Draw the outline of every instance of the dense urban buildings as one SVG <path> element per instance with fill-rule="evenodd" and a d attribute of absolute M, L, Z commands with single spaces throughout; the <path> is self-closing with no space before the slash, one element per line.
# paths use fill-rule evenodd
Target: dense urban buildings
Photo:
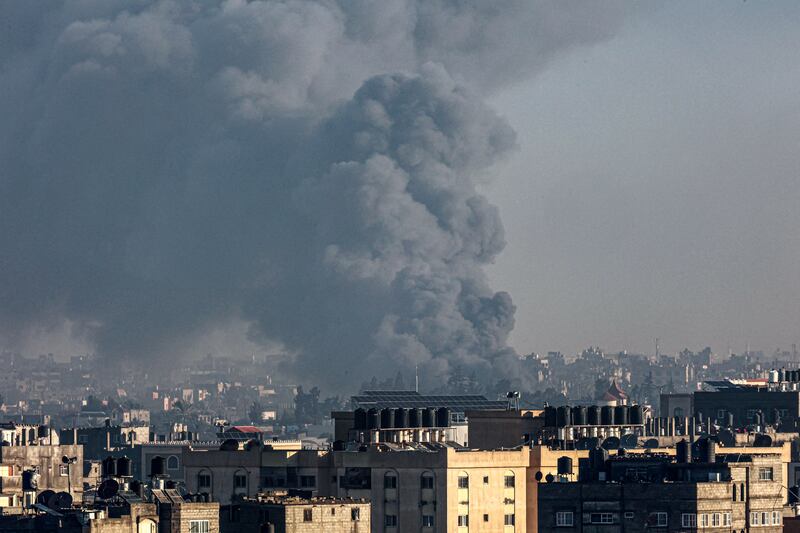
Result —
<path fill-rule="evenodd" d="M 667 365 L 684 360 L 684 376 L 710 377 L 696 382 L 672 380 L 672 388 L 654 385 L 662 360 L 649 360 L 647 375 L 637 384 L 632 376 L 637 361 L 591 348 L 569 363 L 558 356 L 547 356 L 549 378 L 584 367 L 596 372 L 591 392 L 540 395 L 507 391 L 493 395 L 475 391 L 430 394 L 391 388 L 403 379 L 386 380 L 387 390 L 365 388 L 348 400 L 320 400 L 318 390 L 258 383 L 257 363 L 221 364 L 210 358 L 187 375 L 218 382 L 135 385 L 128 376 L 114 386 L 76 393 L 75 402 L 36 403 L 30 399 L 3 407 L 8 420 L 0 426 L 0 531 L 75 529 L 91 524 L 92 531 L 262 531 L 423 532 L 650 531 L 663 530 L 774 531 L 793 526 L 800 478 L 800 455 L 797 434 L 800 370 L 778 366 L 775 370 L 754 358 L 733 359 L 744 366 L 731 372 L 731 360 L 716 363 L 704 354 L 680 354 Z M 73 362 L 85 380 L 94 370 L 83 358 Z M 48 389 L 35 386 L 36 395 L 47 396 Z M 28 364 L 15 357 L 14 366 Z"/>

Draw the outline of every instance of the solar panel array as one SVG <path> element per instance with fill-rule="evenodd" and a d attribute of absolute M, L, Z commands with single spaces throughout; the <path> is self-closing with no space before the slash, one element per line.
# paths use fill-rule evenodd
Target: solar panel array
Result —
<path fill-rule="evenodd" d="M 407 408 L 446 407 L 455 412 L 463 412 L 467 410 L 504 410 L 508 408 L 508 401 L 492 401 L 481 395 L 423 395 L 413 391 L 364 391 L 363 393 L 352 397 L 353 407 L 370 408 L 396 408 L 400 407 Z"/>

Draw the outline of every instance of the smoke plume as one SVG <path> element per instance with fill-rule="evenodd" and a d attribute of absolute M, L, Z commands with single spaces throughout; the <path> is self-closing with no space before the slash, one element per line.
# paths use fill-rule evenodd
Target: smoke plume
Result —
<path fill-rule="evenodd" d="M 417 366 L 425 376 L 441 380 L 458 367 L 486 377 L 517 376 L 517 358 L 506 342 L 515 320 L 510 295 L 492 290 L 482 270 L 504 248 L 503 229 L 496 208 L 476 191 L 476 183 L 491 173 L 492 164 L 515 146 L 514 131 L 482 101 L 494 89 L 534 74 L 561 52 L 611 36 L 621 19 L 619 8 L 604 3 L 516 0 L 485 2 L 462 0 L 349 0 L 221 1 L 68 0 L 44 3 L 0 1 L 0 284 L 0 334 L 8 347 L 17 345 L 32 332 L 65 327 L 104 356 L 168 359 L 190 340 L 221 324 L 244 320 L 254 342 L 279 343 L 296 355 L 293 373 L 335 387 Z"/>

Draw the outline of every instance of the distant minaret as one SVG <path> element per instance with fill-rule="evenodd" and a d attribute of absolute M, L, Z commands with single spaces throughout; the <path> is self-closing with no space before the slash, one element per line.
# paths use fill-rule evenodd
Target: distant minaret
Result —
<path fill-rule="evenodd" d="M 418 365 L 415 365 L 415 392 L 419 392 L 419 382 Z"/>
<path fill-rule="evenodd" d="M 656 359 L 658 359 L 660 354 L 659 343 L 659 338 L 655 338 L 655 353 Z"/>

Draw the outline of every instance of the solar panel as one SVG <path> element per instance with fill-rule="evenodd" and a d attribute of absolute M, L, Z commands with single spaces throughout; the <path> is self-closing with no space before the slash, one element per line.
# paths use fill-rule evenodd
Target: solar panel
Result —
<path fill-rule="evenodd" d="M 446 407 L 455 412 L 462 412 L 468 410 L 506 410 L 508 405 L 507 401 L 499 400 L 492 401 L 481 395 L 422 395 L 414 391 L 364 391 L 363 393 L 352 397 L 352 401 L 355 407 L 372 408 L 396 408 L 401 407 L 405 408 L 426 407 Z"/>

